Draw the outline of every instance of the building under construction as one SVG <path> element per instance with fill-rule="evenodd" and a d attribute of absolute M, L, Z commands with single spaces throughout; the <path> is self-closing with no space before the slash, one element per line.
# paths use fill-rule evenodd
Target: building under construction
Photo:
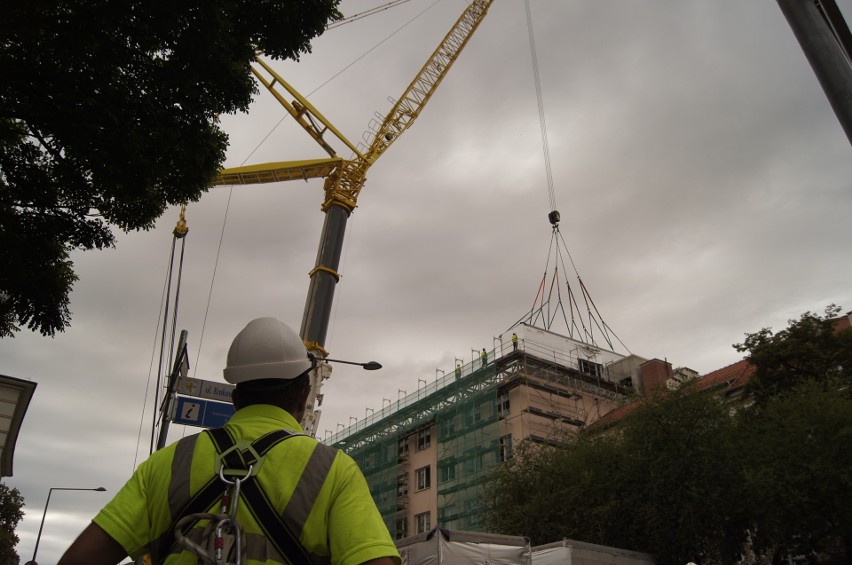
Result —
<path fill-rule="evenodd" d="M 517 340 L 503 339 L 482 358 L 457 366 L 454 371 L 324 440 L 350 454 L 361 468 L 388 527 L 397 539 L 429 530 L 436 526 L 456 530 L 483 531 L 483 484 L 489 471 L 512 456 L 512 446 L 523 440 L 555 444 L 566 432 L 576 431 L 592 423 L 623 403 L 626 398 L 645 387 L 655 386 L 672 377 L 671 366 L 665 362 L 621 354 L 523 323 L 514 328 Z"/>

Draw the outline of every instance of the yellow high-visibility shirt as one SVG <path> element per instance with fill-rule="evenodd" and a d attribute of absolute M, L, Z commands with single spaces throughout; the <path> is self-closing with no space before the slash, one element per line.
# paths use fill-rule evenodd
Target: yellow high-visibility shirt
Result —
<path fill-rule="evenodd" d="M 285 516 L 285 522 L 298 537 L 314 563 L 337 565 L 356 565 L 375 558 L 389 556 L 399 563 L 399 554 L 372 498 L 363 475 L 351 457 L 305 436 L 295 436 L 284 440 L 267 453 L 255 478 L 277 512 Z M 195 494 L 215 473 L 216 451 L 209 437 L 203 432 L 190 441 L 186 438 L 158 451 L 142 464 L 115 497 L 93 520 L 124 548 L 133 559 L 151 551 L 157 540 L 164 538 L 181 508 L 175 508 L 176 501 Z M 301 433 L 301 428 L 293 417 L 282 409 L 269 405 L 254 405 L 238 410 L 225 426 L 242 446 L 271 431 L 283 429 Z M 247 565 L 277 565 L 285 562 L 263 533 L 242 500 L 238 506 L 237 520 L 247 535 L 243 555 Z M 198 558 L 188 551 L 168 555 L 166 565 L 195 565 Z M 314 472 L 324 457 L 328 475 L 323 479 Z M 218 501 L 210 507 L 213 513 L 219 513 Z"/>

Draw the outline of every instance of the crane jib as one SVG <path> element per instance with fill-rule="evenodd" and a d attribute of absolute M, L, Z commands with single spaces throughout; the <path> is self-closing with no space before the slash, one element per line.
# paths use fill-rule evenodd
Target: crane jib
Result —
<path fill-rule="evenodd" d="M 326 356 L 324 345 L 336 285 L 339 279 L 338 268 L 348 216 L 355 208 L 369 168 L 413 123 L 438 87 L 485 16 L 493 0 L 474 0 L 465 9 L 378 127 L 371 129 L 370 145 L 362 154 L 308 101 L 258 57 L 258 68 L 253 66 L 252 71 L 258 79 L 331 158 L 309 161 L 272 163 L 222 170 L 213 184 L 248 184 L 312 178 L 324 178 L 325 199 L 321 209 L 326 213 L 315 267 L 310 273 L 310 281 L 300 334 L 314 354 L 321 358 Z M 316 374 L 312 376 L 312 385 L 303 425 L 305 432 L 315 436 L 318 423 L 323 376 Z M 328 130 L 356 154 L 352 160 L 340 159 L 323 136 Z M 278 90 L 279 85 L 297 99 L 290 103 Z"/>

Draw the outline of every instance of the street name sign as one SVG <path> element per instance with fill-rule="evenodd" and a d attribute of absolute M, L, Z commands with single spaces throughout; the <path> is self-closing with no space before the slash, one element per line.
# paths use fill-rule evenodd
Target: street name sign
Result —
<path fill-rule="evenodd" d="M 214 382 L 190 377 L 181 376 L 177 380 L 175 387 L 175 391 L 180 394 L 229 403 L 231 402 L 231 393 L 235 387 L 231 384 Z"/>

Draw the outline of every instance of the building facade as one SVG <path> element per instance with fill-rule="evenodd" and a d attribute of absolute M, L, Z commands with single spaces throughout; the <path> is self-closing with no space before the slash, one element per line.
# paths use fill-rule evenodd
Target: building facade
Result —
<path fill-rule="evenodd" d="M 512 449 L 523 440 L 555 444 L 564 434 L 586 427 L 624 403 L 645 381 L 658 378 L 659 365 L 632 355 L 627 356 L 531 326 L 516 326 L 517 341 L 506 340 L 487 353 L 487 358 L 474 361 L 329 438 L 325 442 L 348 452 L 360 466 L 390 532 L 400 539 L 438 526 L 452 530 L 483 531 L 483 485 L 489 470 L 512 457 Z M 665 363 L 671 376 L 671 366 Z"/>

